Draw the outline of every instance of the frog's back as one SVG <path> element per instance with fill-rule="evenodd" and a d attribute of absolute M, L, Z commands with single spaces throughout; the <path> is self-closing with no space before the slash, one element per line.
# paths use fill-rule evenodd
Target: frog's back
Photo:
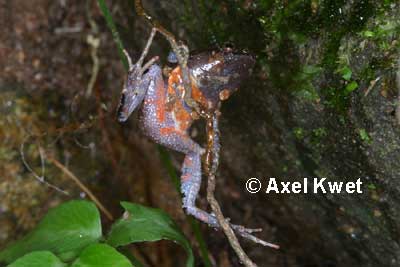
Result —
<path fill-rule="evenodd" d="M 217 52 L 204 52 L 191 56 L 188 62 L 188 66 L 191 72 L 193 86 L 196 87 L 201 94 L 203 101 L 199 101 L 209 109 L 215 109 L 220 101 L 226 100 L 231 94 L 239 88 L 241 82 L 249 76 L 255 63 L 254 57 L 247 53 L 241 52 L 236 52 L 229 48 L 226 48 Z M 208 103 L 203 103 L 205 99 Z"/>

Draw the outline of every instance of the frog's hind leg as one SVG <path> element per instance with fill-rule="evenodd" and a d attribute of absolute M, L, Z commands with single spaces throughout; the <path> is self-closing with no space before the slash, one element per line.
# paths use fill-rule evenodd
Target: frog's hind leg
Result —
<path fill-rule="evenodd" d="M 202 173 L 201 172 L 201 153 L 188 153 L 185 157 L 184 162 L 182 166 L 181 185 L 181 190 L 184 195 L 183 202 L 183 207 L 189 215 L 193 216 L 199 220 L 208 224 L 213 227 L 219 227 L 217 219 L 212 215 L 196 207 L 195 202 L 199 192 L 201 184 Z"/>
<path fill-rule="evenodd" d="M 187 214 L 191 215 L 197 219 L 215 228 L 219 228 L 220 226 L 215 216 L 197 207 L 195 203 L 200 189 L 202 177 L 201 156 L 205 151 L 204 149 L 190 138 L 186 131 L 177 130 L 169 125 L 168 123 L 164 122 L 163 124 L 157 127 L 152 127 L 153 131 L 151 131 L 150 136 L 158 143 L 171 149 L 185 154 L 185 156 L 181 171 L 181 190 L 184 196 L 183 201 L 183 207 Z M 260 230 L 258 229 L 252 229 L 244 228 L 243 226 L 231 224 L 231 227 L 244 235 L 247 235 Z"/>
<path fill-rule="evenodd" d="M 162 138 L 156 138 L 157 142 L 167 147 L 185 154 L 185 156 L 181 171 L 182 171 L 181 178 L 181 190 L 184 195 L 183 202 L 183 207 L 187 214 L 191 215 L 197 219 L 215 228 L 219 228 L 220 226 L 215 216 L 195 206 L 195 202 L 200 189 L 202 177 L 201 160 L 201 156 L 205 151 L 185 133 L 172 129 L 171 127 L 165 126 L 157 131 L 157 137 L 162 136 Z M 240 225 L 230 224 L 232 228 L 242 236 L 264 245 L 266 246 L 277 247 L 273 244 L 260 240 L 252 235 L 252 233 L 260 231 L 262 229 L 252 229 L 246 228 Z"/>
<path fill-rule="evenodd" d="M 183 207 L 186 211 L 186 213 L 193 216 L 197 219 L 215 228 L 220 227 L 218 221 L 214 215 L 196 207 L 195 202 L 199 192 L 201 184 L 202 177 L 201 166 L 201 155 L 205 152 L 199 145 L 189 138 L 185 138 L 181 140 L 180 144 L 186 143 L 187 144 L 191 144 L 191 147 L 195 147 L 197 149 L 193 150 L 184 152 L 186 155 L 182 166 L 181 185 L 181 190 L 184 195 L 183 202 Z M 230 224 L 233 229 L 239 232 L 243 235 L 248 235 L 254 232 L 261 231 L 258 229 L 252 229 L 246 228 L 240 225 Z"/>
<path fill-rule="evenodd" d="M 183 207 L 187 214 L 194 216 L 197 219 L 214 227 L 219 227 L 219 224 L 214 216 L 196 207 L 195 203 L 200 189 L 202 177 L 201 156 L 205 151 L 202 147 L 195 142 L 184 132 L 173 130 L 170 127 L 160 128 L 160 133 L 162 134 L 163 138 L 158 139 L 157 142 L 167 147 L 185 154 L 185 156 L 181 171 L 181 190 L 184 196 L 183 199 Z"/>

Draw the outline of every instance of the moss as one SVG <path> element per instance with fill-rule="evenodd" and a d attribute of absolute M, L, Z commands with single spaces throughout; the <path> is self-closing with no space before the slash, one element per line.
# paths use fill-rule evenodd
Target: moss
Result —
<path fill-rule="evenodd" d="M 313 132 L 313 136 L 315 136 L 317 138 L 322 138 L 326 136 L 327 134 L 327 129 L 323 127 L 319 127 L 321 128 L 314 129 Z"/>
<path fill-rule="evenodd" d="M 325 146 L 325 145 L 323 141 L 327 136 L 328 134 L 328 130 L 324 127 L 321 127 L 311 130 L 310 143 L 316 150 L 317 151 L 321 151 L 319 150 Z"/>
<path fill-rule="evenodd" d="M 300 140 L 304 138 L 304 132 L 302 128 L 298 127 L 297 127 L 293 129 L 293 132 L 296 138 Z"/>
<path fill-rule="evenodd" d="M 365 129 L 359 129 L 359 134 L 362 141 L 368 144 L 371 144 L 372 142 L 372 140 L 368 133 Z"/>
<path fill-rule="evenodd" d="M 191 47 L 202 50 L 210 47 L 221 46 L 226 43 L 232 43 L 240 49 L 248 49 L 257 55 L 260 71 L 267 72 L 266 76 L 270 79 L 277 90 L 284 90 L 304 99 L 318 102 L 322 99 L 322 104 L 337 111 L 339 115 L 343 115 L 349 106 L 350 94 L 357 89 L 360 81 L 366 78 L 371 79 L 375 77 L 374 65 L 370 64 L 364 67 L 362 73 L 354 75 L 352 63 L 348 62 L 344 65 L 341 57 L 351 58 L 354 50 L 340 51 L 341 44 L 344 38 L 353 38 L 357 39 L 352 50 L 364 40 L 376 42 L 384 52 L 396 45 L 388 41 L 388 37 L 392 36 L 398 32 L 398 21 L 394 19 L 389 21 L 385 15 L 395 1 L 382 1 L 378 3 L 371 1 L 357 1 L 351 2 L 339 0 L 316 1 L 318 0 L 302 1 L 298 0 L 285 2 L 272 0 L 242 1 L 227 0 L 221 1 L 201 1 L 195 2 L 186 0 L 183 4 L 187 12 L 180 19 L 182 26 L 187 28 L 191 40 L 195 40 Z M 322 55 L 317 62 L 310 64 L 299 57 L 298 50 L 310 45 L 312 41 L 318 39 L 323 40 Z M 327 83 L 319 90 L 315 89 L 314 82 L 321 75 L 327 76 Z M 377 25 L 369 25 L 368 20 L 374 16 L 379 17 Z M 309 66 L 319 68 L 318 73 L 306 73 Z M 378 60 L 380 64 L 384 64 L 388 60 Z M 243 39 L 243 29 L 248 29 L 245 34 Z"/>
<path fill-rule="evenodd" d="M 375 184 L 371 183 L 370 182 L 367 186 L 368 189 L 371 190 L 376 190 L 377 188 Z"/>

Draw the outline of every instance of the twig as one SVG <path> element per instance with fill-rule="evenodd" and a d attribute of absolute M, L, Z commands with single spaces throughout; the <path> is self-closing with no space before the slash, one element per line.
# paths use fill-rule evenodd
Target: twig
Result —
<path fill-rule="evenodd" d="M 381 78 L 380 76 L 370 82 L 370 84 L 364 95 L 365 98 L 367 95 L 368 95 L 375 85 Z"/>
<path fill-rule="evenodd" d="M 87 87 L 86 94 L 86 98 L 90 97 L 91 94 L 95 83 L 96 82 L 100 66 L 99 61 L 99 59 L 97 55 L 98 48 L 100 44 L 100 38 L 96 35 L 98 35 L 98 27 L 92 16 L 90 6 L 91 1 L 87 0 L 86 5 L 86 10 L 89 23 L 91 27 L 92 33 L 93 34 L 88 34 L 87 39 L 87 43 L 90 45 L 91 49 L 91 56 L 93 63 L 92 69 L 92 73 L 88 84 Z"/>
<path fill-rule="evenodd" d="M 30 136 L 28 136 L 22 143 L 20 147 L 20 151 L 21 159 L 24 165 L 28 170 L 33 175 L 35 179 L 49 187 L 65 195 L 69 195 L 70 194 L 66 191 L 50 183 L 45 180 L 45 165 L 44 154 L 43 150 L 39 144 L 37 144 L 38 146 L 41 163 L 41 174 L 40 176 L 32 169 L 28 163 L 25 158 L 24 147 L 25 143 Z"/>
<path fill-rule="evenodd" d="M 95 82 L 96 82 L 99 70 L 99 60 L 97 54 L 97 50 L 100 44 L 100 39 L 90 34 L 87 37 L 87 43 L 90 45 L 91 49 L 91 56 L 93 63 L 92 69 L 92 73 L 88 84 L 87 86 L 86 95 L 87 99 L 91 95 Z"/>
<path fill-rule="evenodd" d="M 205 116 L 205 112 L 201 110 L 197 102 L 193 100 L 191 96 L 192 94 L 191 90 L 192 88 L 189 69 L 187 65 L 189 57 L 189 50 L 188 46 L 182 43 L 181 41 L 177 42 L 173 34 L 167 30 L 157 21 L 147 14 L 143 7 L 141 0 L 135 0 L 135 7 L 136 13 L 140 16 L 144 17 L 152 26 L 168 40 L 178 60 L 179 65 L 181 70 L 183 85 L 185 90 L 184 97 L 185 103 L 200 115 Z"/>
<path fill-rule="evenodd" d="M 248 267 L 255 267 L 257 266 L 247 255 L 242 248 L 229 222 L 225 218 L 222 213 L 221 209 L 214 195 L 215 187 L 216 187 L 215 176 L 218 167 L 220 146 L 219 141 L 218 119 L 218 115 L 215 113 L 207 118 L 207 146 L 206 163 L 208 166 L 208 176 L 207 195 L 207 199 L 223 231 L 227 237 L 231 246 L 243 264 Z"/>
<path fill-rule="evenodd" d="M 88 196 L 98 207 L 105 215 L 109 220 L 113 221 L 113 217 L 111 213 L 107 210 L 97 198 L 79 179 L 79 178 L 74 175 L 69 169 L 56 159 L 52 157 L 47 157 L 47 159 L 51 162 L 77 184 L 80 189 L 88 195 Z"/>
<path fill-rule="evenodd" d="M 58 35 L 67 34 L 71 34 L 78 33 L 82 32 L 83 28 L 81 25 L 75 25 L 77 26 L 68 27 L 64 27 L 56 28 L 54 31 L 54 33 Z"/>

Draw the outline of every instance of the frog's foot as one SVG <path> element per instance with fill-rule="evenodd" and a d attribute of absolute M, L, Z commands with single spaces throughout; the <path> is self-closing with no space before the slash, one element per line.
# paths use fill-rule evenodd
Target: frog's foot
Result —
<path fill-rule="evenodd" d="M 253 229 L 251 228 L 247 228 L 243 226 L 230 223 L 229 223 L 231 228 L 238 234 L 243 237 L 261 245 L 266 246 L 277 249 L 279 249 L 279 246 L 275 244 L 267 242 L 258 238 L 253 235 L 253 233 L 257 232 L 261 232 L 263 230 L 260 228 Z M 220 226 L 215 216 L 200 209 L 194 206 L 184 206 L 188 214 L 193 216 L 197 219 L 209 225 L 214 228 L 220 228 Z"/>
<path fill-rule="evenodd" d="M 195 202 L 198 195 L 201 183 L 201 153 L 197 152 L 193 152 L 186 154 L 183 165 L 182 170 L 181 182 L 182 191 L 184 195 L 183 206 L 186 211 L 186 213 L 193 216 L 197 219 L 209 225 L 214 228 L 220 228 L 217 218 L 212 214 L 200 209 L 195 206 Z M 253 233 L 263 231 L 259 228 L 255 229 L 246 228 L 243 226 L 229 223 L 231 227 L 236 233 L 245 238 L 257 243 L 274 248 L 278 249 L 279 246 L 264 241 L 252 235 Z"/>

